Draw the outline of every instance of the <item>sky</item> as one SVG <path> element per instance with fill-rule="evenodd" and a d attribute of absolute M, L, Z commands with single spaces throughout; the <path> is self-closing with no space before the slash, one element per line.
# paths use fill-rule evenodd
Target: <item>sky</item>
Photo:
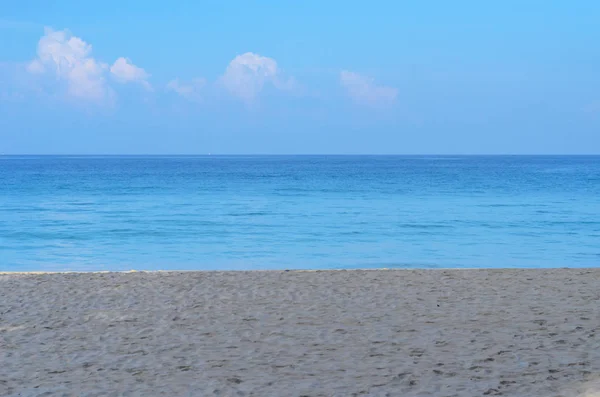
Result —
<path fill-rule="evenodd" d="M 169 2 L 154 0 L 137 1 L 21 0 L 0 5 L 0 154 L 529 154 L 600 154 L 600 2 L 595 0 L 565 1 L 363 1 L 229 1 Z"/>

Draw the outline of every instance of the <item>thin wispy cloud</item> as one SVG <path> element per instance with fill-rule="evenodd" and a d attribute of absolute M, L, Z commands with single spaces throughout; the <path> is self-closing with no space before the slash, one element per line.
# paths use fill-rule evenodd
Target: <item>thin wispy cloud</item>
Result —
<path fill-rule="evenodd" d="M 18 20 L 4 18 L 0 18 L 0 29 L 9 30 L 24 31 L 40 29 L 43 26 L 34 22 Z"/>
<path fill-rule="evenodd" d="M 595 115 L 600 115 L 600 101 L 597 101 L 593 102 L 584 107 L 584 111 L 587 113 Z"/>
<path fill-rule="evenodd" d="M 234 96 L 248 103 L 253 102 L 268 83 L 277 89 L 282 90 L 290 90 L 294 88 L 295 83 L 293 78 L 284 78 L 282 73 L 274 59 L 250 52 L 236 56 L 229 64 L 220 80 L 224 87 Z"/>
<path fill-rule="evenodd" d="M 197 78 L 192 80 L 189 82 L 185 82 L 178 79 L 171 80 L 166 86 L 166 90 L 174 92 L 183 97 L 187 99 L 199 99 L 201 90 L 206 86 L 206 80 L 202 78 Z"/>
<path fill-rule="evenodd" d="M 340 83 L 350 97 L 356 102 L 361 104 L 375 106 L 388 105 L 396 101 L 398 91 L 396 88 L 376 84 L 373 78 L 367 77 L 351 71 L 344 70 L 340 72 Z"/>

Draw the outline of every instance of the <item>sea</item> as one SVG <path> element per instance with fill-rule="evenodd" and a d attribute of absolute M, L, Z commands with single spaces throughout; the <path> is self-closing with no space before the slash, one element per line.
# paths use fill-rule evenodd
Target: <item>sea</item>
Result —
<path fill-rule="evenodd" d="M 516 268 L 593 267 L 600 266 L 600 156 L 160 156 L 5 156 L 0 156 L 0 271 L 240 270 L 394 268 Z"/>

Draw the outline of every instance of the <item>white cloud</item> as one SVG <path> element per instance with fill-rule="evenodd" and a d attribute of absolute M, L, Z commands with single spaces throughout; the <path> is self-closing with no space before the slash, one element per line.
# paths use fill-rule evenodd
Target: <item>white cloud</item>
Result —
<path fill-rule="evenodd" d="M 175 79 L 169 82 L 166 86 L 167 90 L 173 91 L 183 97 L 190 99 L 196 98 L 199 96 L 199 92 L 206 84 L 206 80 L 202 78 L 197 78 L 188 83 L 184 82 L 180 82 L 180 79 Z"/>
<path fill-rule="evenodd" d="M 107 65 L 98 61 L 91 56 L 92 46 L 79 38 L 71 35 L 67 30 L 55 31 L 50 28 L 45 28 L 45 34 L 38 42 L 37 53 L 38 57 L 28 64 L 27 70 L 31 73 L 40 74 L 48 72 L 55 74 L 57 79 L 67 82 L 67 91 L 71 96 L 83 99 L 94 100 L 100 100 L 108 96 L 108 88 L 105 81 L 104 75 Z"/>
<path fill-rule="evenodd" d="M 72 35 L 68 30 L 56 31 L 47 27 L 44 34 L 38 42 L 37 57 L 28 64 L 26 69 L 30 74 L 39 75 L 54 75 L 56 80 L 65 84 L 68 95 L 75 98 L 98 102 L 112 99 L 114 92 L 110 87 L 106 78 L 109 73 L 120 83 L 137 82 L 150 91 L 151 87 L 147 81 L 149 74 L 143 69 L 133 64 L 126 58 L 118 58 L 110 68 L 108 64 L 96 60 L 92 55 L 92 46 L 78 37 Z"/>
<path fill-rule="evenodd" d="M 395 88 L 375 84 L 374 79 L 352 72 L 344 70 L 340 74 L 340 83 L 346 90 L 349 96 L 358 103 L 370 105 L 378 105 L 389 104 L 395 101 L 397 96 L 398 90 Z"/>
<path fill-rule="evenodd" d="M 113 64 L 110 69 L 111 74 L 115 77 L 116 80 L 122 83 L 134 82 L 142 85 L 148 90 L 152 89 L 150 85 L 147 80 L 150 76 L 145 70 L 133 64 L 129 59 L 123 57 L 119 57 Z"/>
<path fill-rule="evenodd" d="M 293 79 L 286 80 L 282 78 L 280 69 L 274 59 L 263 56 L 250 52 L 234 57 L 227 67 L 225 72 L 220 81 L 231 94 L 247 102 L 252 102 L 262 90 L 266 83 L 270 83 L 276 88 L 282 90 L 288 90 L 293 88 L 295 84 Z"/>

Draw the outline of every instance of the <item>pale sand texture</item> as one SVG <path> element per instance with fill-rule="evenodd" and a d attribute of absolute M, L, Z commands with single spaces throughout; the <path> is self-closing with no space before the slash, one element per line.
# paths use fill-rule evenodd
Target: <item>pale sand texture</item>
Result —
<path fill-rule="evenodd" d="M 356 395 L 379 396 L 600 396 L 600 269 L 548 270 L 396 270 L 297 272 L 194 272 L 59 274 L 0 274 L 0 396 L 72 395 L 81 396 L 349 396 Z"/>

